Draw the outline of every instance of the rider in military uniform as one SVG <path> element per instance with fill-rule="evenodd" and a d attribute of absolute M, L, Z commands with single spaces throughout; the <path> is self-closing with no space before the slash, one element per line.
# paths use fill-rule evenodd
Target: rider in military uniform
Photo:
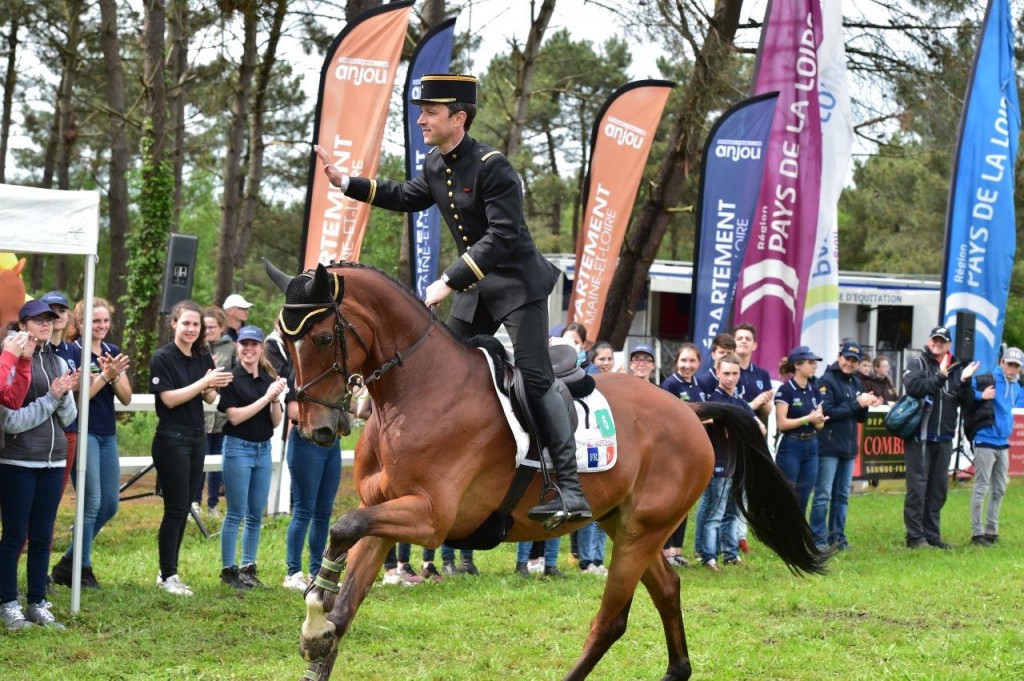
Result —
<path fill-rule="evenodd" d="M 503 323 L 512 341 L 515 362 L 525 377 L 531 402 L 558 478 L 559 496 L 528 511 L 529 518 L 553 525 L 593 517 L 582 492 L 576 471 L 575 442 L 564 403 L 557 391 L 548 352 L 548 319 L 546 301 L 560 272 L 538 252 L 524 219 L 520 179 L 504 155 L 467 135 L 476 114 L 476 78 L 463 75 L 439 74 L 422 76 L 420 98 L 414 102 L 422 108 L 418 121 L 427 144 L 436 147 L 427 155 L 422 173 L 406 183 L 342 175 L 322 146 L 314 146 L 329 181 L 351 198 L 394 211 L 420 212 L 436 204 L 455 239 L 460 255 L 426 291 L 425 304 L 434 305 L 455 291 L 448 327 L 466 340 L 477 334 L 494 334 Z"/>

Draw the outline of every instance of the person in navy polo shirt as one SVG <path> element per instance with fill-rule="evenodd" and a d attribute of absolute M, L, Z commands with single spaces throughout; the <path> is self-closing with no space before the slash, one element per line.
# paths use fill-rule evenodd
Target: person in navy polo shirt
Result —
<path fill-rule="evenodd" d="M 89 392 L 90 402 L 87 442 L 87 459 L 83 506 L 81 582 L 83 588 L 100 588 L 93 569 L 92 558 L 93 541 L 103 527 L 118 512 L 120 488 L 120 465 L 116 434 L 115 396 L 123 405 L 131 404 L 132 388 L 126 373 L 130 363 L 129 358 L 121 353 L 119 348 L 105 340 L 110 331 L 113 306 L 103 298 L 94 296 L 92 314 L 92 343 L 89 361 L 85 359 L 80 338 L 70 344 L 69 355 L 77 366 L 89 366 L 91 379 Z M 73 542 L 51 571 L 52 582 L 68 587 L 72 586 L 72 559 L 74 547 Z M 75 307 L 75 320 L 80 329 L 84 321 L 84 305 L 80 301 Z"/>
<path fill-rule="evenodd" d="M 821 429 L 828 418 L 823 412 L 820 396 L 815 388 L 814 375 L 820 358 L 813 353 L 808 346 L 798 346 L 790 352 L 780 371 L 793 371 L 793 377 L 781 385 L 775 396 L 777 430 L 783 435 L 776 455 L 776 463 L 795 486 L 801 509 L 806 513 L 808 500 L 817 478 L 818 460 L 817 431 Z"/>

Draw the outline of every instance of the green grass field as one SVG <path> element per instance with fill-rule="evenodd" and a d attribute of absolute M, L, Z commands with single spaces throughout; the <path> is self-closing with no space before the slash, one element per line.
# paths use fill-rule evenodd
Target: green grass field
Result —
<path fill-rule="evenodd" d="M 969 486 L 953 487 L 943 515 L 946 538 L 958 546 L 952 551 L 903 549 L 901 483 L 888 483 L 852 498 L 849 521 L 852 549 L 833 559 L 828 576 L 802 579 L 791 576 L 781 562 L 756 541 L 747 565 L 715 574 L 697 567 L 682 571 L 682 600 L 695 679 L 1020 679 L 1024 671 L 1024 481 L 1013 482 L 1004 501 L 1000 544 L 987 550 L 969 546 Z M 104 589 L 83 594 L 81 614 L 69 617 L 70 591 L 61 588 L 50 598 L 68 631 L 0 632 L 0 679 L 297 679 L 306 668 L 296 651 L 304 609 L 300 593 L 282 589 L 286 517 L 266 520 L 260 551 L 261 577 L 271 588 L 241 594 L 219 584 L 219 538 L 206 541 L 192 525 L 182 548 L 181 576 L 197 591 L 189 600 L 166 594 L 153 585 L 157 571 L 156 530 L 161 512 L 158 500 L 128 501 L 95 542 L 94 567 Z M 333 678 L 358 680 L 433 679 L 560 679 L 579 652 L 601 595 L 602 579 L 566 569 L 567 539 L 560 566 L 570 573 L 565 581 L 513 577 L 514 545 L 476 554 L 483 575 L 412 588 L 375 586 L 343 643 Z M 660 679 L 666 663 L 660 622 L 641 585 L 634 601 L 628 630 L 591 675 L 594 680 Z M 61 511 L 55 551 L 66 548 L 73 511 L 70 492 Z M 354 505 L 348 470 L 336 506 L 339 512 Z"/>

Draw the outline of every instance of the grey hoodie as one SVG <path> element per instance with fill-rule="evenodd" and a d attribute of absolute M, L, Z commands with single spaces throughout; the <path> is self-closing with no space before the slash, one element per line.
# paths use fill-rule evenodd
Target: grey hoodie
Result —
<path fill-rule="evenodd" d="M 10 410 L 0 405 L 0 425 L 5 435 L 3 445 L 0 449 L 0 464 L 16 465 L 37 468 L 64 467 L 68 444 L 62 428 L 77 418 L 77 408 L 71 391 L 59 400 L 50 391 L 50 383 L 68 370 L 67 362 L 53 353 L 49 343 L 42 343 L 32 357 L 32 377 L 27 395 L 20 409 Z"/>

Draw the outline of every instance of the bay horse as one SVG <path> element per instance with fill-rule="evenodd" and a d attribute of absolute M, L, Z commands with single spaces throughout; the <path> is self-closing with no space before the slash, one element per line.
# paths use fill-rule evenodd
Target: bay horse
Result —
<path fill-rule="evenodd" d="M 354 478 L 361 505 L 333 522 L 322 568 L 306 593 L 306 613 L 299 650 L 310 665 L 302 678 L 327 681 L 338 654 L 340 641 L 378 575 L 386 554 L 396 541 L 431 547 L 470 536 L 495 510 L 514 477 L 516 445 L 497 398 L 484 354 L 453 336 L 407 288 L 370 266 L 336 262 L 291 278 L 266 263 L 267 271 L 287 296 L 278 323 L 294 366 L 301 436 L 323 445 L 351 431 L 346 408 L 354 390 L 365 383 L 374 408 L 355 451 Z M 643 582 L 661 618 L 669 655 L 664 681 L 690 678 L 691 669 L 683 624 L 678 576 L 662 555 L 662 546 L 704 491 L 712 475 L 714 452 L 702 419 L 713 419 L 715 429 L 728 433 L 728 468 L 735 482 L 734 497 L 756 535 L 796 573 L 824 573 L 827 555 L 817 550 L 790 483 L 775 466 L 753 413 L 730 405 L 704 403 L 693 408 L 657 386 L 628 375 L 611 373 L 595 376 L 597 387 L 609 400 L 617 433 L 617 464 L 607 471 L 579 476 L 595 517 L 615 545 L 602 600 L 579 657 L 564 679 L 584 679 L 624 631 L 637 582 Z M 512 513 L 514 523 L 504 541 L 545 539 L 577 529 L 585 523 L 565 524 L 549 532 L 526 515 L 541 494 L 541 480 L 535 479 Z"/>

